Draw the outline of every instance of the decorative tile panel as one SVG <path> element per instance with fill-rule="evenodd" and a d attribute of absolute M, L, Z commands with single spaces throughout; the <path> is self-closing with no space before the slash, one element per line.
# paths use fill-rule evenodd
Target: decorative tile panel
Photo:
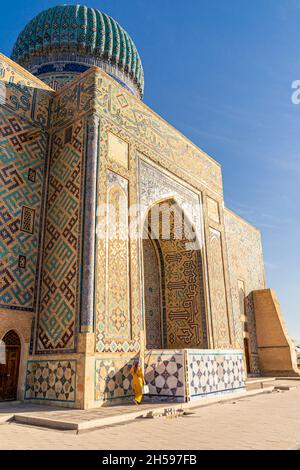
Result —
<path fill-rule="evenodd" d="M 219 224 L 220 222 L 220 218 L 219 207 L 218 202 L 213 199 L 209 197 L 207 197 L 207 203 L 208 215 L 211 220 Z"/>
<path fill-rule="evenodd" d="M 208 264 L 209 278 L 211 294 L 211 307 L 213 322 L 214 343 L 216 347 L 225 348 L 230 344 L 230 337 L 228 313 L 227 298 L 226 294 L 224 269 L 221 233 L 213 228 L 209 228 L 209 251 L 210 255 Z"/>
<path fill-rule="evenodd" d="M 117 136 L 109 132 L 108 135 L 108 157 L 125 168 L 128 168 L 129 160 L 129 148 L 128 143 L 124 141 Z"/>
<path fill-rule="evenodd" d="M 163 200 L 174 199 L 184 212 L 188 218 L 189 222 L 194 226 L 198 241 L 201 247 L 203 243 L 202 226 L 201 216 L 202 212 L 202 205 L 198 194 L 190 189 L 186 187 L 177 180 L 156 167 L 153 166 L 143 160 L 143 155 L 139 153 L 140 159 L 140 172 L 139 176 L 140 180 L 140 195 L 141 213 L 140 217 L 141 221 L 144 221 L 149 208 L 158 202 Z"/>
<path fill-rule="evenodd" d="M 20 255 L 19 256 L 19 261 L 18 263 L 19 269 L 26 269 L 27 261 L 26 256 Z"/>
<path fill-rule="evenodd" d="M 167 175 L 145 162 L 140 160 L 140 190 L 141 212 L 141 225 L 146 220 L 147 210 L 152 209 L 149 216 L 153 222 L 155 214 L 153 209 L 157 207 L 157 215 L 159 214 L 169 222 L 169 229 L 168 239 L 153 240 L 159 257 L 161 284 L 161 316 L 163 320 L 164 346 L 173 349 L 191 347 L 206 347 L 207 342 L 206 314 L 204 284 L 204 269 L 202 257 L 203 238 L 202 233 L 201 205 L 199 195 L 185 187 Z M 144 269 L 151 269 L 146 267 L 154 258 L 148 259 L 144 258 Z M 148 290 L 147 278 L 145 278 L 144 288 Z M 157 230 L 162 230 L 162 222 L 158 224 Z M 158 232 L 155 238 L 162 238 Z M 180 224 L 175 224 L 175 218 Z M 182 232 L 177 234 L 176 230 Z"/>
<path fill-rule="evenodd" d="M 112 196 L 115 204 L 119 193 L 123 205 L 126 194 L 128 207 L 136 207 L 137 201 L 137 174 L 135 153 L 131 150 L 133 143 L 125 131 L 114 126 L 101 117 L 100 136 L 100 152 L 103 164 L 98 167 L 98 180 L 104 183 L 98 186 L 97 202 L 98 206 L 97 216 L 96 285 L 96 351 L 106 353 L 130 353 L 134 354 L 141 350 L 141 294 L 140 289 L 139 238 L 137 234 L 136 219 L 138 218 L 129 212 L 127 231 L 124 223 L 121 224 L 121 231 L 125 236 L 125 240 L 120 240 L 119 244 L 112 240 L 111 248 L 117 248 L 118 256 L 122 262 L 118 267 L 111 256 L 110 265 L 107 256 L 107 213 L 100 208 L 106 207 L 108 202 L 108 195 Z M 130 143 L 129 161 L 130 171 L 113 161 L 108 159 L 108 135 L 109 131 Z M 122 299 L 120 296 L 120 284 L 123 294 L 127 285 L 129 290 Z M 108 309 L 108 291 L 110 291 L 110 298 L 113 302 Z M 109 192 L 114 186 L 118 186 L 118 194 L 114 192 Z M 108 318 L 107 312 L 114 310 L 113 318 Z M 126 244 L 126 236 L 130 241 Z M 104 211 L 104 217 L 100 215 Z"/>
<path fill-rule="evenodd" d="M 138 142 L 140 147 L 146 146 L 148 153 L 155 154 L 166 168 L 172 168 L 175 172 L 179 173 L 187 180 L 197 185 L 201 184 L 212 189 L 222 195 L 222 184 L 221 169 L 219 165 L 204 152 L 198 148 L 141 102 L 133 98 L 106 75 L 97 70 L 91 70 L 72 82 L 69 87 L 60 91 L 55 99 L 53 118 L 54 125 L 60 125 L 69 120 L 71 116 L 80 115 L 88 109 L 95 107 L 101 116 L 110 120 L 113 124 L 126 131 Z"/>
<path fill-rule="evenodd" d="M 36 170 L 31 168 L 29 168 L 28 171 L 28 180 L 33 183 L 35 183 L 36 179 Z"/>
<path fill-rule="evenodd" d="M 245 390 L 245 382 L 244 357 L 242 351 L 219 351 L 213 350 L 209 351 L 191 350 L 187 350 L 187 371 L 189 395 L 191 400 L 202 398 L 206 398 L 209 396 Z"/>
<path fill-rule="evenodd" d="M 35 215 L 35 209 L 30 208 L 25 206 L 22 207 L 20 229 L 21 231 L 26 232 L 32 234 L 34 233 Z"/>
<path fill-rule="evenodd" d="M 120 357 L 96 359 L 95 364 L 95 401 L 109 401 L 117 399 L 124 399 L 133 397 L 134 393 L 132 385 L 132 377 L 130 373 L 130 370 L 138 358 L 128 356 L 129 357 Z"/>
<path fill-rule="evenodd" d="M 44 171 L 47 149 L 47 135 L 40 131 L 35 135 L 37 129 L 15 114 L 13 115 L 4 110 L 0 105 L 0 244 L 0 307 L 28 311 L 33 310 L 37 293 L 36 279 L 39 251 L 39 245 L 40 219 L 42 202 Z M 26 260 L 26 269 L 20 269 L 19 260 L 21 254 Z M 35 180 L 28 180 L 28 171 L 35 171 Z"/>
<path fill-rule="evenodd" d="M 79 312 L 80 297 L 81 232 L 82 228 L 83 188 L 84 149 L 84 130 L 83 121 L 77 121 L 73 128 L 72 141 L 68 144 L 64 145 L 64 129 L 54 133 L 51 156 L 45 233 L 44 254 L 42 278 L 41 304 L 38 325 L 37 352 L 49 352 L 62 350 L 69 351 L 74 351 L 76 346 L 75 342 Z"/>
<path fill-rule="evenodd" d="M 226 209 L 224 213 L 225 221 L 226 241 L 227 245 L 229 264 L 229 273 L 233 311 L 236 342 L 236 347 L 243 348 L 243 322 L 241 318 L 243 311 L 243 306 L 241 302 L 239 288 L 240 283 L 243 282 L 244 286 L 245 300 L 244 313 L 247 319 L 249 338 L 250 342 L 251 366 L 251 373 L 255 374 L 259 374 L 255 316 L 253 302 L 251 291 L 265 289 L 264 267 L 260 232 L 249 224 Z"/>
<path fill-rule="evenodd" d="M 71 121 L 79 119 L 84 114 L 88 111 L 94 108 L 95 92 L 95 87 L 96 83 L 95 74 L 90 71 L 83 74 L 77 78 L 74 78 L 70 84 L 62 89 L 57 91 L 53 100 L 53 107 L 51 117 L 52 126 L 58 129 Z M 54 84 L 58 89 L 61 85 L 61 80 L 58 80 L 58 84 Z M 62 78 L 65 80 L 66 76 Z"/>
<path fill-rule="evenodd" d="M 107 264 L 106 273 L 106 331 L 108 337 L 116 339 L 130 339 L 130 285 L 129 262 L 129 240 L 128 217 L 128 181 L 111 171 L 108 173 L 107 220 L 106 260 Z"/>
<path fill-rule="evenodd" d="M 189 249 L 190 240 L 192 240 L 192 232 L 191 227 L 186 224 L 184 233 L 180 239 L 176 239 L 174 224 L 174 217 L 178 220 L 183 215 L 179 207 L 175 205 L 174 211 L 180 213 L 171 218 L 171 240 L 158 240 L 159 247 L 160 245 L 162 268 L 162 285 L 164 293 L 163 302 L 163 308 L 165 319 L 165 329 L 164 333 L 165 347 L 172 349 L 183 349 L 187 347 L 194 348 L 196 347 L 203 348 L 207 347 L 207 334 L 205 300 L 203 277 L 203 267 L 201 250 L 197 249 Z M 183 230 L 184 220 L 182 219 L 180 224 Z"/>
<path fill-rule="evenodd" d="M 52 98 L 53 94 L 51 89 L 45 84 L 30 74 L 6 57 L 0 54 L 0 108 L 4 109 L 9 113 L 13 113 L 17 120 L 22 118 L 30 122 L 34 125 L 44 128 L 48 128 L 50 123 L 50 115 Z"/>
<path fill-rule="evenodd" d="M 27 366 L 27 370 L 25 392 L 25 399 L 30 400 L 42 400 L 68 402 L 75 402 L 76 390 L 76 361 L 28 361 Z"/>
<path fill-rule="evenodd" d="M 144 278 L 145 315 L 146 333 L 146 345 L 147 349 L 161 349 L 163 345 L 162 333 L 161 296 L 161 278 L 160 274 L 158 256 L 154 247 L 154 245 L 150 239 L 143 239 Z"/>
<path fill-rule="evenodd" d="M 145 369 L 144 374 L 145 380 L 149 387 L 150 397 L 154 396 L 175 398 L 184 401 L 186 397 L 185 388 L 185 356 L 184 351 L 166 350 L 156 350 L 152 351 L 147 351 L 145 355 Z"/>

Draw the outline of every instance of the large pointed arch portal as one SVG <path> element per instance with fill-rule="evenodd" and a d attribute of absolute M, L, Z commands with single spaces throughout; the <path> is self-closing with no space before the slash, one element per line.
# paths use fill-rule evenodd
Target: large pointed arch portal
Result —
<path fill-rule="evenodd" d="M 184 349 L 188 348 L 203 349 L 207 348 L 207 332 L 202 253 L 194 228 L 187 218 L 184 212 L 172 198 L 156 204 L 149 210 L 144 223 L 143 238 L 144 292 L 146 343 L 146 349 Z"/>

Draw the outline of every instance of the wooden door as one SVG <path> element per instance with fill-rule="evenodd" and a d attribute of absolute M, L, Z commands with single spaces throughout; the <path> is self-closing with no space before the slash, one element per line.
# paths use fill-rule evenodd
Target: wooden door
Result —
<path fill-rule="evenodd" d="M 20 341 L 18 335 L 14 331 L 10 331 L 4 336 L 3 340 L 5 344 L 6 348 L 6 365 L 0 365 L 0 400 L 4 401 L 13 400 L 17 400 L 18 378 L 19 372 L 20 356 L 21 348 Z"/>

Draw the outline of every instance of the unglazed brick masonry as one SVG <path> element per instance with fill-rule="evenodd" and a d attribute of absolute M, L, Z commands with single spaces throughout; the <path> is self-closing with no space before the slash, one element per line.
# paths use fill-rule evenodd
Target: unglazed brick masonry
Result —
<path fill-rule="evenodd" d="M 277 306 L 261 292 L 265 288 L 264 267 L 260 235 L 257 230 L 224 207 L 221 166 L 141 102 L 144 78 L 141 60 L 131 38 L 114 20 L 94 9 L 62 5 L 42 12 L 30 22 L 30 48 L 26 29 L 19 36 L 11 60 L 0 55 L 0 320 L 0 340 L 12 330 L 21 338 L 7 349 L 7 365 L 0 365 L 0 375 L 13 377 L 0 388 L 0 400 L 8 400 L 7 389 L 14 398 L 78 408 L 89 408 L 131 400 L 133 393 L 130 370 L 135 360 L 142 360 L 152 399 L 190 400 L 216 393 L 227 393 L 245 386 L 245 370 L 253 376 L 273 371 L 296 374 L 286 331 Z M 266 351 L 265 336 L 269 323 L 282 332 L 272 337 L 272 350 Z M 96 31 L 87 18 L 94 18 L 100 29 Z M 283 360 L 280 347 L 282 340 L 286 346 Z M 165 238 L 166 220 L 169 224 L 169 235 Z M 11 350 L 19 361 L 12 362 Z"/>

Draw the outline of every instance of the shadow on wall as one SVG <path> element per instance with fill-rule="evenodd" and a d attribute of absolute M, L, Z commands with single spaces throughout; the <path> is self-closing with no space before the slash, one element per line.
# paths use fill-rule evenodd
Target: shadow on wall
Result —
<path fill-rule="evenodd" d="M 111 402 L 120 399 L 124 400 L 125 399 L 131 400 L 134 395 L 134 392 L 132 384 L 132 378 L 130 371 L 136 361 L 140 359 L 139 355 L 131 358 L 120 358 L 96 359 L 95 377 L 95 401 L 107 401 Z"/>

